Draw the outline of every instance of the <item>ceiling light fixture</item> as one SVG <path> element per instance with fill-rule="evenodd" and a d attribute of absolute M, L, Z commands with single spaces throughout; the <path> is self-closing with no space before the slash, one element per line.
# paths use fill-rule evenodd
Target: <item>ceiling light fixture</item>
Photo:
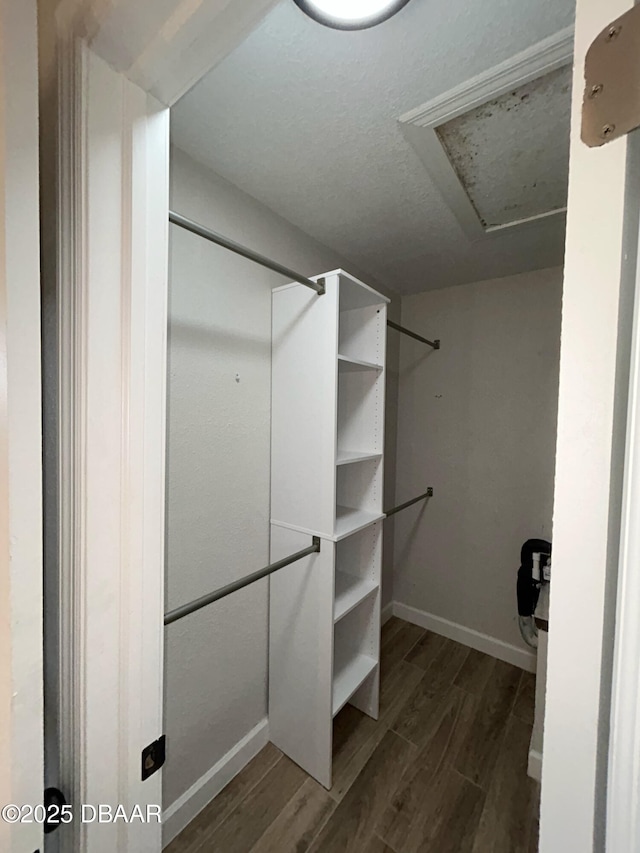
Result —
<path fill-rule="evenodd" d="M 305 13 L 318 22 L 329 27 L 346 30 L 357 30 L 372 27 L 390 18 L 409 2 L 409 0 L 293 0 Z"/>

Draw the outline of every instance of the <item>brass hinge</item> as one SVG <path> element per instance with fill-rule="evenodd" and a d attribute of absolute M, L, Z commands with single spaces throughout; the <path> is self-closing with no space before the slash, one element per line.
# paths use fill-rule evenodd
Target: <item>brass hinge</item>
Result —
<path fill-rule="evenodd" d="M 585 90 L 583 104 L 581 138 L 588 147 L 597 147 L 624 135 L 640 126 L 640 6 L 635 6 L 603 29 L 591 45 L 585 57 Z"/>

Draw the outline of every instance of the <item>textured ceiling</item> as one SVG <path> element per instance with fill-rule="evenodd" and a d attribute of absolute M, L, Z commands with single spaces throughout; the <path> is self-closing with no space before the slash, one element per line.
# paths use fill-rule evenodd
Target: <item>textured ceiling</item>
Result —
<path fill-rule="evenodd" d="M 172 141 L 180 148 L 401 294 L 552 266 L 561 262 L 564 242 L 563 224 L 553 219 L 538 228 L 472 241 L 465 235 L 398 126 L 398 117 L 572 23 L 574 0 L 482 0 L 412 0 L 395 18 L 373 29 L 356 32 L 334 31 L 312 22 L 289 0 L 281 0 L 256 31 L 172 109 Z M 524 141 L 505 138 L 502 160 L 506 167 Z M 553 117 L 541 118 L 549 127 L 540 136 L 554 146 Z"/>

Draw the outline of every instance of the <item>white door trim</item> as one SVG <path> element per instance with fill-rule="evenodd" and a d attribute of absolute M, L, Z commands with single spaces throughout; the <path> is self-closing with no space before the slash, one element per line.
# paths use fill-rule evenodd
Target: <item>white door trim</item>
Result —
<path fill-rule="evenodd" d="M 61 656 L 59 707 L 61 755 L 60 784 L 77 810 L 81 803 L 133 806 L 161 803 L 160 773 L 141 782 L 141 750 L 162 734 L 165 412 L 168 232 L 168 110 L 101 60 L 82 42 L 72 38 L 60 45 L 60 83 L 59 310 L 59 425 Z M 78 820 L 58 832 L 72 850 L 157 851 L 161 846 L 161 825 L 82 823 Z"/>
<path fill-rule="evenodd" d="M 631 330 L 628 317 L 628 293 L 624 264 L 628 137 L 621 138 L 600 148 L 587 149 L 580 137 L 586 52 L 597 35 L 616 17 L 632 6 L 632 0 L 577 0 L 567 227 L 563 299 L 553 535 L 553 565 L 550 599 L 540 834 L 540 853 L 556 853 L 568 849 L 589 853 L 604 850 L 611 680 L 622 483 Z"/>
<path fill-rule="evenodd" d="M 627 196 L 628 215 L 635 223 L 628 238 L 627 261 L 633 265 L 634 298 L 632 344 L 626 440 L 624 482 L 618 579 L 612 700 L 609 739 L 606 838 L 606 853 L 620 853 L 640 849 L 640 529 L 640 389 L 640 215 L 640 135 L 630 141 L 628 163 L 630 172 Z"/>
<path fill-rule="evenodd" d="M 58 86 L 41 79 L 41 92 L 57 91 L 57 105 L 45 104 L 59 116 L 57 138 L 43 125 L 45 147 L 57 145 L 55 224 L 57 230 L 56 301 L 58 362 L 54 452 L 46 460 L 58 484 L 57 537 L 51 536 L 48 546 L 58 556 L 60 613 L 56 635 L 60 684 L 56 712 L 60 759 L 56 780 L 77 810 L 80 804 L 161 804 L 161 772 L 141 782 L 141 750 L 162 734 L 166 368 L 168 229 L 169 111 L 153 94 L 169 105 L 248 33 L 276 0 L 213 0 L 106 4 L 100 0 L 64 0 L 55 19 L 41 15 L 41 37 L 55 46 Z M 158 825 L 75 823 L 56 832 L 63 850 L 155 853 L 161 849 L 161 833 Z M 48 174 L 45 196 L 55 183 Z M 53 224 L 46 220 L 47 237 Z"/>
<path fill-rule="evenodd" d="M 1 1 L 0 8 L 0 806 L 42 803 L 43 787 L 42 519 L 41 352 L 40 341 L 37 28 L 35 0 Z M 10 823 L 0 818 L 0 849 L 13 853 L 37 850 L 42 844 L 42 829 L 38 824 Z"/>

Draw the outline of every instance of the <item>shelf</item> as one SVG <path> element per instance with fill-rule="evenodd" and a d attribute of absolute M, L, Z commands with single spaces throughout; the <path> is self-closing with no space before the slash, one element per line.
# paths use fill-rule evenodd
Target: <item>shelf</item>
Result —
<path fill-rule="evenodd" d="M 352 358 L 338 354 L 338 363 L 339 369 L 346 372 L 375 370 L 378 371 L 383 371 L 383 365 L 358 359 Z"/>
<path fill-rule="evenodd" d="M 335 717 L 375 668 L 378 662 L 373 658 L 362 654 L 357 654 L 345 662 L 334 672 L 333 689 L 333 716 Z"/>
<path fill-rule="evenodd" d="M 336 511 L 336 520 L 334 532 L 334 540 L 338 541 L 384 518 L 384 513 L 377 513 L 341 506 L 337 506 Z"/>
<path fill-rule="evenodd" d="M 336 570 L 335 575 L 335 591 L 334 622 L 337 622 L 349 613 L 370 595 L 378 589 L 378 584 L 367 578 L 361 578 Z"/>
<path fill-rule="evenodd" d="M 346 311 L 371 306 L 382 306 L 391 300 L 379 293 L 369 286 L 345 272 L 339 269 L 340 281 L 340 311 Z"/>
<path fill-rule="evenodd" d="M 357 452 L 353 451 L 344 451 L 338 450 L 336 465 L 340 466 L 364 461 L 381 459 L 383 454 L 379 453 Z"/>

